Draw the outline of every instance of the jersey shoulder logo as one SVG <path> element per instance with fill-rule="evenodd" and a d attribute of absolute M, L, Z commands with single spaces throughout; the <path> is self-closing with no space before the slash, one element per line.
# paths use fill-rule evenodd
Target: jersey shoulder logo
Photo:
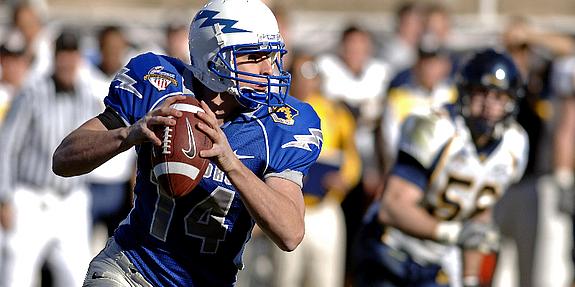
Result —
<path fill-rule="evenodd" d="M 137 89 L 136 89 L 134 85 L 138 82 L 132 78 L 132 77 L 128 75 L 129 69 L 125 67 L 123 67 L 116 75 L 113 81 L 117 81 L 121 82 L 114 87 L 116 88 L 125 90 L 133 94 L 142 100 L 143 96 Z"/>
<path fill-rule="evenodd" d="M 163 71 L 165 67 L 161 66 L 156 66 L 149 70 L 147 74 L 144 76 L 144 80 L 149 81 L 158 91 L 162 91 L 166 89 L 171 83 L 178 87 L 178 83 L 174 74 Z"/>
<path fill-rule="evenodd" d="M 286 105 L 279 107 L 269 107 L 268 110 L 269 113 L 274 122 L 275 122 L 287 125 L 294 125 L 295 121 L 295 117 L 299 114 L 299 111 L 291 106 L 287 104 Z"/>

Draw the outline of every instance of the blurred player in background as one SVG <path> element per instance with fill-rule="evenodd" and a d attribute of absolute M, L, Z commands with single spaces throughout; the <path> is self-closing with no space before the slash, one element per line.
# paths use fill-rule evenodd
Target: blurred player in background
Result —
<path fill-rule="evenodd" d="M 8 34 L 0 45 L 0 67 L 1 71 L 0 80 L 0 127 L 14 99 L 19 93 L 26 79 L 30 61 L 25 52 L 25 43 L 22 35 L 15 30 Z M 5 241 L 5 237 L 4 230 L 11 230 L 12 216 L 11 204 L 3 205 L 0 202 L 0 278 L 4 277 L 4 273 Z"/>
<path fill-rule="evenodd" d="M 15 98 L 2 127 L 0 141 L 2 148 L 0 153 L 0 201 L 4 205 L 11 205 L 13 212 L 13 227 L 8 231 L 6 273 L 1 279 L 6 286 L 33 286 L 43 261 L 47 261 L 54 279 L 55 286 L 80 286 L 89 262 L 89 230 L 90 222 L 88 189 L 83 178 L 66 179 L 51 173 L 52 155 L 62 138 L 83 122 L 97 114 L 99 110 L 99 104 L 92 92 L 90 84 L 79 77 L 79 69 L 81 62 L 78 37 L 74 32 L 63 32 L 57 39 L 55 45 L 55 70 L 52 76 L 35 78 L 24 84 L 21 94 Z"/>
<path fill-rule="evenodd" d="M 293 77 L 290 93 L 299 99 L 312 105 L 320 117 L 324 141 L 322 151 L 317 162 L 312 165 L 309 173 L 304 180 L 304 197 L 306 208 L 305 222 L 306 234 L 299 248 L 291 253 L 279 251 L 275 254 L 275 287 L 339 287 L 343 286 L 345 266 L 346 235 L 344 219 L 340 204 L 349 190 L 359 182 L 361 168 L 361 161 L 353 139 L 355 128 L 355 123 L 351 114 L 344 105 L 324 97 L 319 91 L 320 80 L 315 62 L 311 56 L 302 53 L 292 55 L 293 64 L 291 69 Z"/>
<path fill-rule="evenodd" d="M 27 77 L 30 61 L 25 52 L 25 42 L 23 36 L 18 31 L 11 31 L 1 43 L 0 48 L 0 126 L 8 110 L 13 99 L 19 92 Z"/>
<path fill-rule="evenodd" d="M 394 33 L 390 38 L 385 40 L 379 55 L 383 60 L 389 63 L 394 73 L 402 71 L 412 66 L 415 62 L 417 58 L 417 48 L 422 35 L 425 29 L 424 24 L 424 7 L 419 3 L 412 2 L 412 1 L 402 2 L 396 12 L 396 25 Z"/>
<path fill-rule="evenodd" d="M 384 62 L 375 58 L 373 38 L 369 31 L 354 25 L 348 25 L 342 30 L 337 53 L 322 55 L 318 57 L 317 62 L 322 80 L 321 91 L 328 99 L 342 102 L 350 110 L 356 123 L 356 128 L 354 136 L 355 143 L 361 157 L 362 169 L 362 177 L 359 184 L 348 193 L 342 203 L 346 221 L 347 235 L 346 241 L 348 245 L 352 242 L 365 211 L 373 200 L 377 186 L 380 182 L 377 159 L 374 146 L 374 131 L 381 112 L 381 103 L 384 99 L 386 87 L 390 78 L 390 70 L 388 65 Z"/>
<path fill-rule="evenodd" d="M 93 250 L 99 251 L 104 245 L 108 238 L 130 210 L 131 181 L 135 170 L 135 153 L 130 150 L 120 154 L 91 172 L 87 180 L 90 185 L 90 192 L 92 196 L 91 212 L 93 224 L 92 243 Z M 129 61 L 130 47 L 122 28 L 118 26 L 110 25 L 102 28 L 98 33 L 99 62 L 91 67 L 89 76 L 93 81 L 93 87 L 94 95 L 101 104 L 101 109 L 104 109 L 103 99 L 107 96 L 110 83 L 125 64 Z"/>
<path fill-rule="evenodd" d="M 383 113 L 377 131 L 376 141 L 378 141 L 377 150 L 380 155 L 380 162 L 383 168 L 383 174 L 387 174 L 393 163 L 397 154 L 401 125 L 408 116 L 414 114 L 426 114 L 435 109 L 442 108 L 445 104 L 454 103 L 457 98 L 456 86 L 448 79 L 451 72 L 451 65 L 448 52 L 437 42 L 433 43 L 422 43 L 418 50 L 418 59 L 413 67 L 399 74 L 391 81 L 387 96 L 384 102 Z"/>
<path fill-rule="evenodd" d="M 520 179 L 525 168 L 528 150 L 527 134 L 514 120 L 517 101 L 521 94 L 521 79 L 516 67 L 508 56 L 491 50 L 485 50 L 476 54 L 463 66 L 458 83 L 460 92 L 458 104 L 428 115 L 416 115 L 408 118 L 403 125 L 397 159 L 388 179 L 379 208 L 374 208 L 369 212 L 366 225 L 362 230 L 356 246 L 355 286 L 479 286 L 479 275 L 482 253 L 497 250 L 497 230 L 491 221 L 491 209 L 510 184 Z"/>
<path fill-rule="evenodd" d="M 40 77 L 49 76 L 52 72 L 54 68 L 54 49 L 53 44 L 54 38 L 53 31 L 45 25 L 37 7 L 25 1 L 21 1 L 13 10 L 12 19 L 12 23 L 15 29 L 19 31 L 24 37 L 26 44 L 26 53 L 31 61 L 30 70 L 31 77 Z"/>
<path fill-rule="evenodd" d="M 165 50 L 167 55 L 173 57 L 177 58 L 184 62 L 189 62 L 190 54 L 189 56 L 188 39 L 188 31 L 189 33 L 188 25 L 184 23 L 174 22 L 169 25 L 165 28 L 166 44 Z"/>
<path fill-rule="evenodd" d="M 238 272 L 242 267 L 242 251 L 256 223 L 282 250 L 291 251 L 298 246 L 304 235 L 304 202 L 301 189 L 304 176 L 319 154 L 322 141 L 319 118 L 310 106 L 287 95 L 291 75 L 282 69 L 281 57 L 285 51 L 275 18 L 271 11 L 260 0 L 245 0 L 231 1 L 215 0 L 206 4 L 196 15 L 191 23 L 189 42 L 191 65 L 174 58 L 147 53 L 135 57 L 124 67 L 111 84 L 109 95 L 104 99 L 107 109 L 66 137 L 54 155 L 54 171 L 61 176 L 74 176 L 86 173 L 117 154 L 135 146 L 138 153 L 138 167 L 134 207 L 100 254 L 92 260 L 84 282 L 85 286 L 233 286 Z M 198 154 L 212 161 L 199 185 L 187 195 L 177 199 L 169 197 L 157 184 L 150 161 L 152 146 L 162 144 L 152 130 L 160 126 L 174 126 L 176 121 L 171 118 L 181 116 L 181 112 L 169 106 L 184 97 L 182 93 L 193 94 L 201 101 L 204 112 L 197 113 L 202 122 L 196 126 L 213 140 L 213 147 Z"/>

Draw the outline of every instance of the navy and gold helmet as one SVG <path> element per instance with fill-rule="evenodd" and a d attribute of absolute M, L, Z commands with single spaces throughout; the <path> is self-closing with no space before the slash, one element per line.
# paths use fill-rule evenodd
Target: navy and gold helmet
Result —
<path fill-rule="evenodd" d="M 523 83 L 519 71 L 510 56 L 504 53 L 496 51 L 492 49 L 487 49 L 475 53 L 462 67 L 457 78 L 457 86 L 459 94 L 458 99 L 458 103 L 461 113 L 474 133 L 488 133 L 493 131 L 495 123 L 479 122 L 479 119 L 470 119 L 469 108 L 470 98 L 474 90 L 497 91 L 495 92 L 507 94 L 511 99 L 505 107 L 505 114 L 499 122 L 504 122 L 508 119 L 512 118 L 517 114 L 518 108 L 518 101 L 523 97 Z"/>

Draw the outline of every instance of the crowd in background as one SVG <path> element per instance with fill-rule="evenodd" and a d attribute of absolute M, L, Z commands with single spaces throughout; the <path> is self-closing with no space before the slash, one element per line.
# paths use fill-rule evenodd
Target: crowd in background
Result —
<path fill-rule="evenodd" d="M 452 24 L 448 7 L 405 3 L 398 7 L 394 32 L 388 35 L 376 35 L 353 21 L 343 26 L 336 47 L 323 46 L 319 54 L 291 44 L 289 11 L 275 2 L 274 10 L 290 52 L 283 61 L 292 74 L 291 95 L 312 105 L 322 120 L 324 147 L 319 160 L 321 170 L 311 170 L 304 186 L 306 209 L 306 237 L 298 249 L 288 254 L 280 251 L 256 229 L 245 253 L 246 269 L 240 273 L 239 286 L 346 286 L 353 276 L 351 247 L 367 207 L 381 195 L 386 175 L 394 160 L 401 123 L 409 114 L 426 112 L 458 99 L 453 75 L 470 51 L 450 50 Z M 32 4 L 20 3 L 12 7 L 13 18 L 0 39 L 0 145 L 3 149 L 0 157 L 0 286 L 29 286 L 33 284 L 75 286 L 82 281 L 92 250 L 100 250 L 104 242 L 130 210 L 132 184 L 136 160 L 134 151 L 128 151 L 84 177 L 64 180 L 50 173 L 51 153 L 70 129 L 104 110 L 103 101 L 111 80 L 140 48 L 129 42 L 122 26 L 98 27 L 91 35 L 81 34 L 77 26 L 48 29 L 50 18 L 42 19 Z M 570 218 L 557 210 L 557 203 L 569 203 L 558 190 L 573 186 L 572 174 L 575 131 L 575 109 L 571 105 L 575 95 L 575 39 L 568 35 L 534 29 L 525 18 L 513 18 L 498 36 L 496 48 L 509 52 L 521 72 L 526 89 L 517 118 L 529 135 L 530 149 L 528 167 L 523 180 L 506 193 L 496 210 L 496 219 L 507 242 L 501 252 L 510 252 L 518 256 L 501 256 L 495 283 L 507 287 L 512 281 L 518 286 L 569 286 L 573 276 L 570 249 L 572 244 Z M 189 62 L 186 23 L 166 22 L 161 53 Z M 97 39 L 97 47 L 84 48 L 85 38 Z M 563 206 L 563 210 L 573 214 L 573 206 Z M 517 257 L 516 262 L 504 262 Z"/>

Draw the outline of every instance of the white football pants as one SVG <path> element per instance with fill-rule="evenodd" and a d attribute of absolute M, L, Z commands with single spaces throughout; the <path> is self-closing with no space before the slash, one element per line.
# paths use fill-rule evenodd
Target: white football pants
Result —
<path fill-rule="evenodd" d="M 89 237 L 89 229 L 91 225 L 89 218 L 89 206 L 90 200 L 89 193 L 84 189 L 71 191 L 68 195 L 59 195 L 52 190 L 40 190 L 24 186 L 18 186 L 14 192 L 13 206 L 14 210 L 14 226 L 12 230 L 7 232 L 5 287 L 26 287 L 35 285 L 42 263 L 46 261 L 53 275 L 55 287 L 81 286 L 90 260 Z"/>
<path fill-rule="evenodd" d="M 299 287 L 303 286 L 318 287 L 338 287 L 343 286 L 345 263 L 345 223 L 340 203 L 330 198 L 326 198 L 313 207 L 306 207 L 305 216 L 305 236 L 300 245 L 292 252 L 283 252 L 279 248 L 275 248 L 274 260 L 276 261 L 275 279 L 275 286 L 288 287 Z"/>
<path fill-rule="evenodd" d="M 111 237 L 108 241 L 105 248 L 91 261 L 84 283 L 83 287 L 152 287 L 135 267 L 124 253 L 113 237 Z"/>

